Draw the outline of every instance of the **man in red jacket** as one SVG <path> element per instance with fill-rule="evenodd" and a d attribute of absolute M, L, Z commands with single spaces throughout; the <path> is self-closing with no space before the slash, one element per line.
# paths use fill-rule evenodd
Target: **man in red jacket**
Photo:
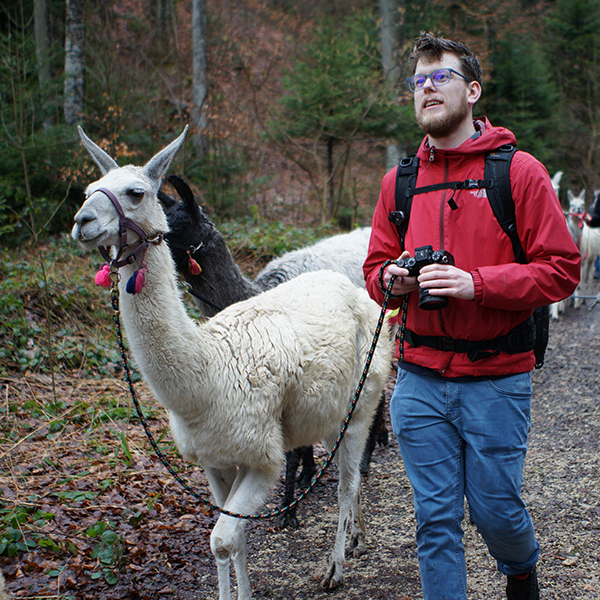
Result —
<path fill-rule="evenodd" d="M 464 516 L 463 499 L 468 498 L 470 514 L 502 573 L 507 575 L 507 597 L 512 600 L 539 599 L 536 565 L 540 548 L 530 518 L 520 494 L 530 421 L 531 373 L 535 360 L 531 344 L 504 345 L 510 331 L 528 321 L 534 308 L 564 299 L 575 290 L 580 274 L 580 255 L 568 232 L 562 210 L 545 168 L 530 155 L 518 150 L 511 161 L 510 176 L 518 233 L 528 263 L 517 264 L 511 241 L 494 216 L 484 188 L 428 191 L 414 195 L 403 248 L 396 227 L 388 218 L 395 209 L 396 168 L 384 177 L 373 221 L 373 228 L 364 273 L 370 295 L 381 304 L 391 277 L 395 277 L 390 308 L 401 307 L 404 295 L 409 295 L 397 381 L 390 405 L 391 418 L 414 494 L 420 572 L 425 600 L 465 600 L 467 585 L 461 522 Z M 413 76 L 408 80 L 418 124 L 426 135 L 418 151 L 420 162 L 416 187 L 459 181 L 484 179 L 485 156 L 492 150 L 517 141 L 511 131 L 493 126 L 485 117 L 473 120 L 473 110 L 482 92 L 482 71 L 477 57 L 462 44 L 424 33 L 417 40 L 410 59 Z M 385 261 L 413 257 L 416 249 L 428 246 L 452 254 L 455 264 L 428 264 L 415 276 L 393 262 L 385 270 L 380 283 L 380 270 Z M 435 297 L 447 297 L 448 307 L 432 311 L 419 307 L 418 285 Z M 499 340 L 497 352 L 477 352 L 478 342 Z"/>

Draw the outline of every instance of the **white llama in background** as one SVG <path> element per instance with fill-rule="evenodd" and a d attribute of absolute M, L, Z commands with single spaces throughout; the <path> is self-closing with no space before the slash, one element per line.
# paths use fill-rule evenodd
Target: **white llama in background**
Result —
<path fill-rule="evenodd" d="M 567 196 L 569 203 L 569 209 L 565 216 L 568 230 L 577 247 L 580 248 L 581 235 L 583 223 L 583 216 L 585 212 L 585 189 L 582 189 L 576 197 L 571 190 L 567 190 Z M 560 314 L 563 313 L 570 299 L 566 299 L 550 305 L 550 316 L 554 319 L 559 319 Z M 560 173 L 562 177 L 562 172 L 558 171 L 552 179 L 553 185 L 558 196 L 558 185 L 560 178 L 555 182 L 556 176 Z M 573 299 L 574 305 L 578 307 L 577 299 Z"/>

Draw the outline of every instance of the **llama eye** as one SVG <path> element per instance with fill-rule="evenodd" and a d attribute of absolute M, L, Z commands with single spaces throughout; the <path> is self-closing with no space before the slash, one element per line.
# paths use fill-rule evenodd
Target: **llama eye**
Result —
<path fill-rule="evenodd" d="M 140 201 L 143 197 L 145 192 L 141 189 L 131 189 L 127 191 L 128 195 L 135 200 Z"/>

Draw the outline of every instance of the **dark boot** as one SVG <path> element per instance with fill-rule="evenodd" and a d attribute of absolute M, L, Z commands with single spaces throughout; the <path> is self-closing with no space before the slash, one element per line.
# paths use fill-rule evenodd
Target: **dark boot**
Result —
<path fill-rule="evenodd" d="M 539 600 L 539 589 L 536 569 L 534 568 L 528 575 L 527 579 L 521 579 L 515 576 L 507 575 L 507 586 L 506 591 L 508 600 Z"/>

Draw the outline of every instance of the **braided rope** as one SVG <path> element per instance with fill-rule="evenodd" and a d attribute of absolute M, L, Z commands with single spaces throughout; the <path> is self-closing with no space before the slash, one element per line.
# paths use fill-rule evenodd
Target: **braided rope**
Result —
<path fill-rule="evenodd" d="M 162 452 L 150 431 L 138 400 L 134 387 L 121 329 L 120 316 L 118 282 L 119 276 L 117 272 L 113 270 L 112 274 L 111 301 L 117 333 L 118 345 L 131 397 L 141 423 L 152 448 L 163 465 L 184 490 L 193 496 L 203 504 L 228 516 L 243 519 L 264 519 L 276 517 L 293 509 L 308 495 L 321 478 L 333 460 L 346 432 L 363 388 L 379 338 L 385 317 L 387 307 L 395 277 L 392 277 L 386 291 L 371 347 L 367 355 L 366 362 L 349 410 L 336 441 L 325 462 L 314 476 L 309 486 L 295 499 L 290 504 L 269 512 L 253 514 L 236 513 L 218 506 L 195 491 L 175 470 L 167 458 Z M 381 267 L 380 278 L 384 269 L 393 261 L 389 261 Z"/>

